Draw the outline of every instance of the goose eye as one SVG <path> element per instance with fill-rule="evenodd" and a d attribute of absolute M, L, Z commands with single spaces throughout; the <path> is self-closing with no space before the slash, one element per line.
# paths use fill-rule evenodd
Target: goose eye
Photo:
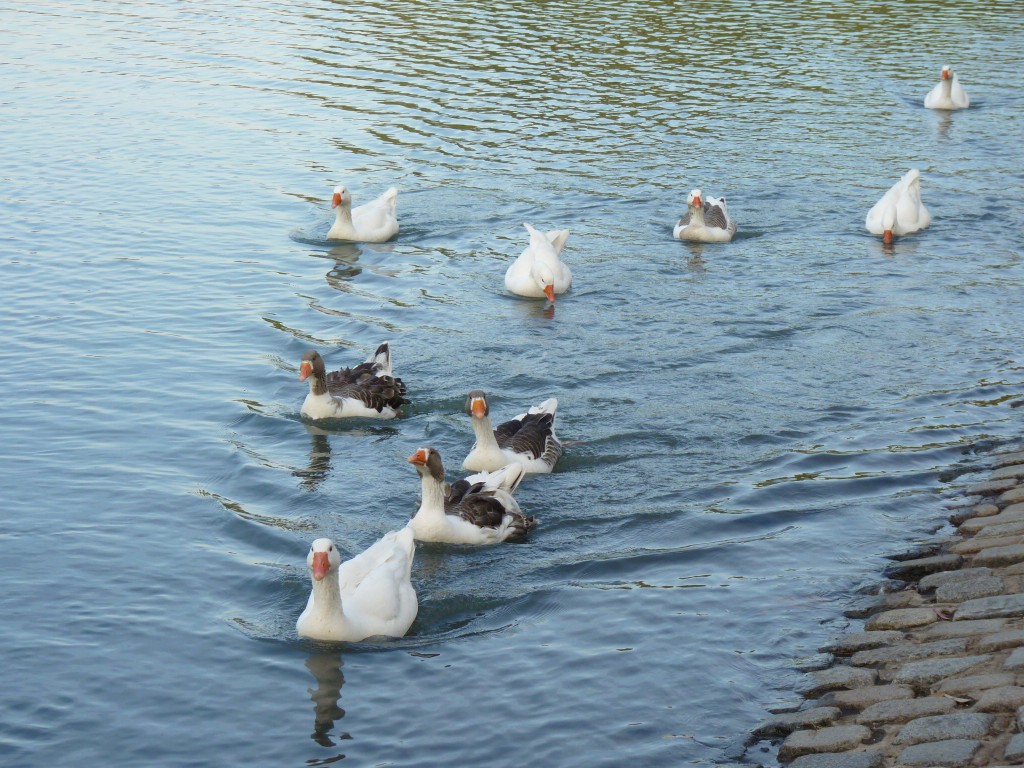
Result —
<path fill-rule="evenodd" d="M 328 551 L 331 552 L 333 551 L 333 545 L 330 546 Z"/>

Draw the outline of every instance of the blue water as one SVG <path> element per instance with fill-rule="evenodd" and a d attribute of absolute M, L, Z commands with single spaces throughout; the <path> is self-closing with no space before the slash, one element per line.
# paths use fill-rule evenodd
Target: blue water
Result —
<path fill-rule="evenodd" d="M 985 452 L 1020 436 L 1022 299 L 1024 9 L 1017 3 L 623 3 L 295 2 L 130 3 L 13 3 L 0 10 L 0 205 L 2 442 L 0 763 L 4 765 L 434 765 L 657 766 L 727 762 L 768 709 L 794 703 L 798 661 L 848 625 L 841 612 L 856 591 L 874 584 L 887 555 L 941 528 L 948 499 L 983 474 Z M 406 639 L 330 647 L 298 640 L 293 626 L 309 592 L 304 557 L 311 539 L 326 535 L 353 554 L 405 521 L 417 505 L 418 479 L 405 457 L 432 444 L 455 471 L 473 440 L 462 402 L 472 388 L 486 389 L 498 420 L 554 395 L 566 453 L 554 474 L 525 481 L 517 497 L 541 522 L 527 543 L 482 549 L 421 545 L 413 570 L 421 611 Z M 413 403 L 399 421 L 305 425 L 298 359 L 315 347 L 333 368 L 358 363 L 387 338 Z M 527 242 L 522 222 L 572 231 L 564 253 L 576 283 L 553 309 L 505 294 L 501 275 Z M 331 187 L 346 182 L 359 202 L 397 185 L 402 234 L 386 246 L 326 244 Z M 888 248 L 862 230 L 866 209 L 910 167 L 920 168 L 933 226 Z M 733 244 L 701 247 L 672 241 L 671 228 L 693 186 L 727 198 L 740 229 Z M 957 68 L 973 107 L 950 115 L 923 110 L 921 100 L 947 62 Z"/>

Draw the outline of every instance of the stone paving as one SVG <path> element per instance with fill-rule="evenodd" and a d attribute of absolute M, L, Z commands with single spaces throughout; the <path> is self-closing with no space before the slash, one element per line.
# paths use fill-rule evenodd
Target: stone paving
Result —
<path fill-rule="evenodd" d="M 771 715 L 753 732 L 744 755 L 750 766 L 777 750 L 778 762 L 791 768 L 852 768 L 996 766 L 1024 765 L 1024 449 L 994 454 L 990 479 L 967 490 L 963 502 L 949 517 L 958 530 L 918 556 L 900 560 L 885 570 L 886 593 L 854 605 L 845 615 L 864 620 L 863 630 L 839 636 L 820 649 L 830 662 L 823 668 L 809 673 L 797 690 L 805 699 L 799 710 Z"/>

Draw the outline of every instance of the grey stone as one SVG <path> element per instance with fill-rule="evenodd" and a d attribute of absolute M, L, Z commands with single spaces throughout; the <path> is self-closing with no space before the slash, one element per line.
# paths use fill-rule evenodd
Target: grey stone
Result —
<path fill-rule="evenodd" d="M 1012 686 L 1005 686 L 997 688 L 992 688 L 982 692 L 974 706 L 975 710 L 979 712 L 1005 712 L 1014 711 L 1024 705 L 1024 687 Z"/>
<path fill-rule="evenodd" d="M 797 730 L 822 727 L 829 724 L 839 717 L 841 713 L 837 707 L 819 707 L 791 713 L 774 715 L 763 722 L 752 733 L 759 738 L 782 736 Z"/>
<path fill-rule="evenodd" d="M 936 656 L 946 656 L 965 652 L 969 641 L 965 638 L 950 638 L 941 640 L 917 644 L 909 643 L 891 647 L 859 651 L 852 656 L 851 663 L 857 666 L 868 666 L 876 664 L 902 663 L 908 661 Z"/>
<path fill-rule="evenodd" d="M 864 687 L 873 685 L 876 679 L 876 672 L 869 670 L 841 665 L 829 669 L 811 673 L 810 679 L 800 691 L 809 698 L 813 698 L 823 693 L 834 690 Z"/>
<path fill-rule="evenodd" d="M 835 638 L 828 644 L 818 650 L 841 656 L 846 656 L 862 650 L 868 650 L 886 646 L 903 639 L 904 635 L 898 631 L 891 630 L 887 631 L 862 632 L 846 634 Z"/>
<path fill-rule="evenodd" d="M 1004 522 L 992 522 L 993 524 L 984 528 L 976 534 L 976 537 L 983 540 L 988 538 L 1007 537 L 1016 537 L 1018 544 L 1021 536 L 1024 536 L 1024 520 L 1012 520 Z M 995 517 L 990 520 L 995 521 Z"/>
<path fill-rule="evenodd" d="M 965 637 L 998 632 L 1006 623 L 1006 619 L 986 619 L 984 620 L 969 620 L 953 622 L 939 622 L 929 627 L 917 635 L 925 639 L 936 639 L 946 637 Z"/>
<path fill-rule="evenodd" d="M 1013 629 L 999 632 L 981 639 L 978 645 L 978 649 L 983 652 L 995 651 L 1024 645 L 1024 630 L 1018 629 Z"/>
<path fill-rule="evenodd" d="M 842 753 L 826 753 L 806 755 L 797 758 L 790 764 L 788 768 L 883 768 L 884 760 L 882 754 L 875 752 L 844 752 Z"/>
<path fill-rule="evenodd" d="M 1009 450 L 1011 451 L 994 454 L 993 459 L 993 467 L 997 468 L 1014 464 L 1024 464 L 1024 450 Z"/>
<path fill-rule="evenodd" d="M 1004 750 L 1004 758 L 1008 760 L 1013 760 L 1018 761 L 1024 758 L 1024 733 L 1017 733 L 1009 741 Z"/>
<path fill-rule="evenodd" d="M 1024 594 L 1013 594 L 972 599 L 960 604 L 955 613 L 955 620 L 1024 616 Z"/>
<path fill-rule="evenodd" d="M 956 581 L 945 584 L 938 588 L 935 595 L 937 601 L 943 603 L 960 603 L 971 599 L 1002 594 L 1006 588 L 1001 578 L 993 576 L 983 576 L 963 581 Z"/>
<path fill-rule="evenodd" d="M 925 690 L 932 684 L 941 679 L 961 673 L 990 660 L 992 656 L 986 655 L 955 658 L 941 659 L 932 659 L 921 661 L 911 662 L 903 666 L 895 676 L 893 682 L 897 684 L 906 684 L 917 690 Z"/>
<path fill-rule="evenodd" d="M 975 555 L 974 562 L 983 566 L 998 567 L 1024 561 L 1024 543 L 1010 546 L 990 547 L 982 550 Z"/>
<path fill-rule="evenodd" d="M 1017 726 L 1019 731 L 1024 731 L 1024 706 L 1018 708 L 1016 715 Z"/>
<path fill-rule="evenodd" d="M 956 703 L 949 697 L 932 697 L 904 700 L 899 700 L 879 702 L 868 707 L 856 717 L 856 722 L 868 726 L 904 722 L 925 716 L 945 714 L 950 712 L 956 707 Z"/>
<path fill-rule="evenodd" d="M 925 603 L 924 598 L 914 590 L 906 590 L 865 597 L 855 602 L 844 610 L 844 615 L 850 618 L 866 618 L 881 611 L 919 607 Z"/>
<path fill-rule="evenodd" d="M 1011 685 L 1015 682 L 1014 675 L 1007 673 L 992 673 L 953 678 L 942 681 L 935 689 L 941 693 L 946 693 L 956 696 L 966 694 L 976 694 L 983 690 Z"/>
<path fill-rule="evenodd" d="M 1018 647 L 1009 656 L 1004 663 L 1004 669 L 1013 670 L 1019 670 L 1024 669 L 1024 648 Z"/>
<path fill-rule="evenodd" d="M 1018 464 L 1014 465 L 1005 465 L 995 470 L 990 477 L 990 480 L 997 481 L 1009 478 L 1019 478 L 1024 477 L 1024 464 Z"/>
<path fill-rule="evenodd" d="M 1016 480 L 1012 479 L 1002 479 L 1000 480 L 991 480 L 977 484 L 968 488 L 965 492 L 970 495 L 990 495 L 1002 492 L 1016 486 Z"/>
<path fill-rule="evenodd" d="M 972 518 L 962 523 L 959 529 L 961 533 L 966 533 L 977 532 L 992 526 L 1021 522 L 1024 517 L 1024 504 L 1014 504 L 1005 508 L 997 515 L 986 517 L 978 517 Z"/>
<path fill-rule="evenodd" d="M 962 565 L 963 559 L 959 554 L 944 554 L 898 562 L 886 568 L 883 574 L 888 578 L 896 579 L 904 581 L 917 581 L 926 576 L 933 573 L 953 570 L 958 568 Z"/>
<path fill-rule="evenodd" d="M 895 738 L 894 743 L 911 745 L 926 742 L 932 742 L 950 739 L 981 739 L 989 733 L 995 719 L 992 715 L 969 712 L 956 712 L 951 714 L 923 717 L 913 720 L 905 725 Z"/>
<path fill-rule="evenodd" d="M 976 553 L 986 548 L 994 546 L 1007 546 L 1020 543 L 1021 537 L 1019 534 L 1010 536 L 983 536 L 979 535 L 972 538 L 961 541 L 951 547 L 952 550 L 958 553 L 967 555 Z M 1020 524 L 1021 532 L 1024 532 L 1024 523 Z"/>
<path fill-rule="evenodd" d="M 907 686 L 887 685 L 871 686 L 848 690 L 834 691 L 826 694 L 819 699 L 818 704 L 824 706 L 837 706 L 843 709 L 860 709 L 882 701 L 911 699 L 914 695 L 913 690 Z"/>
<path fill-rule="evenodd" d="M 1008 505 L 1024 501 L 1024 486 L 1019 485 L 1004 492 L 998 497 L 997 501 L 999 504 Z"/>
<path fill-rule="evenodd" d="M 872 616 L 865 624 L 866 630 L 892 630 L 905 629 L 923 626 L 933 623 L 938 620 L 935 611 L 929 607 L 921 607 L 919 608 L 908 608 L 885 611 Z"/>
<path fill-rule="evenodd" d="M 920 592 L 928 592 L 937 588 L 951 581 L 956 581 L 970 579 L 985 576 L 990 576 L 992 572 L 990 568 L 982 568 L 972 567 L 951 571 L 947 571 L 935 573 L 922 578 L 918 586 Z"/>
<path fill-rule="evenodd" d="M 802 730 L 791 733 L 780 747 L 778 757 L 781 762 L 786 762 L 805 754 L 836 752 L 854 749 L 871 736 L 869 729 L 861 725 L 830 726 L 817 730 Z"/>
<path fill-rule="evenodd" d="M 909 766 L 940 766 L 946 768 L 956 768 L 969 765 L 973 756 L 981 746 L 981 742 L 976 740 L 952 739 L 919 744 L 908 747 L 902 751 L 898 759 L 898 765 Z"/>

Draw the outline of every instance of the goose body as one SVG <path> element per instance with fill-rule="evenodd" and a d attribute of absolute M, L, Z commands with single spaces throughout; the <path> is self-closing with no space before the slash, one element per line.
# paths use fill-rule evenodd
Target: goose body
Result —
<path fill-rule="evenodd" d="M 555 302 L 555 295 L 565 293 L 570 288 L 572 281 L 572 272 L 560 259 L 560 254 L 569 235 L 569 230 L 554 230 L 544 234 L 528 223 L 524 224 L 530 236 L 530 243 L 522 253 L 508 268 L 505 275 L 505 286 L 508 291 L 517 295 L 532 298 L 547 298 L 550 302 Z"/>
<path fill-rule="evenodd" d="M 940 80 L 924 98 L 924 106 L 931 109 L 952 110 L 967 108 L 970 104 L 970 99 L 960 83 L 957 74 L 947 65 L 942 68 Z"/>
<path fill-rule="evenodd" d="M 931 216 L 922 202 L 920 184 L 920 172 L 916 169 L 910 169 L 899 181 L 895 183 L 869 211 L 865 220 L 866 229 L 873 234 L 882 236 L 885 243 L 890 245 L 894 236 L 900 236 L 916 232 L 930 225 Z"/>
<path fill-rule="evenodd" d="M 307 564 L 311 573 L 312 589 L 305 608 L 296 623 L 298 635 L 316 640 L 356 642 L 372 636 L 403 637 L 418 614 L 418 602 L 410 577 L 415 548 L 414 538 L 411 530 L 404 528 L 386 534 L 365 551 L 343 563 L 337 548 L 329 538 L 321 538 L 314 541 L 307 556 Z"/>
<path fill-rule="evenodd" d="M 301 407 L 301 414 L 307 418 L 317 420 L 322 419 L 360 417 L 383 419 L 390 419 L 396 417 L 401 406 L 409 402 L 405 397 L 406 389 L 401 379 L 393 376 L 391 354 L 388 342 L 383 342 L 368 360 L 352 368 L 347 368 L 327 373 L 323 359 L 316 351 L 307 352 L 302 359 L 299 377 L 300 381 L 309 379 L 309 391 Z"/>
<path fill-rule="evenodd" d="M 327 239 L 376 243 L 388 241 L 397 235 L 399 231 L 397 212 L 397 191 L 394 187 L 390 188 L 375 199 L 353 209 L 351 192 L 343 185 L 338 185 L 333 189 L 332 206 L 335 211 L 335 220 L 328 233 Z"/>
<path fill-rule="evenodd" d="M 527 473 L 550 473 L 564 450 L 554 431 L 554 422 L 558 405 L 557 399 L 551 398 L 493 429 L 489 415 L 489 407 L 484 391 L 474 390 L 467 397 L 465 412 L 470 416 L 476 439 L 475 444 L 463 463 L 463 468 L 470 471 L 495 471 L 510 463 L 522 464 Z"/>
<path fill-rule="evenodd" d="M 439 453 L 434 448 L 420 448 L 407 460 L 416 467 L 421 479 L 421 503 L 408 525 L 418 541 L 484 545 L 524 538 L 536 524 L 535 518 L 524 515 L 511 494 L 524 474 L 521 466 L 510 467 L 480 482 L 460 481 L 446 488 L 443 467 Z"/>
<path fill-rule="evenodd" d="M 732 240 L 737 228 L 736 222 L 729 217 L 725 198 L 704 197 L 700 189 L 694 189 L 688 194 L 687 209 L 673 228 L 673 235 L 676 239 L 705 242 L 727 242 Z"/>

